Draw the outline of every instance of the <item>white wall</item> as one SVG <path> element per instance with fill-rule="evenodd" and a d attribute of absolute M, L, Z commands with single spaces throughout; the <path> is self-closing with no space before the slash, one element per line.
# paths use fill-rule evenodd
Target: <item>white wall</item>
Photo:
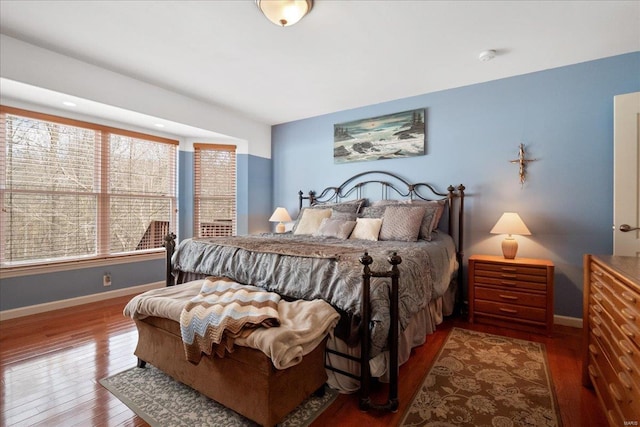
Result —
<path fill-rule="evenodd" d="M 205 103 L 123 75 L 4 35 L 0 35 L 0 77 L 109 105 L 215 132 L 242 140 L 247 141 L 247 154 L 271 159 L 271 130 L 270 125 L 250 119 L 239 113 L 217 105 Z"/>

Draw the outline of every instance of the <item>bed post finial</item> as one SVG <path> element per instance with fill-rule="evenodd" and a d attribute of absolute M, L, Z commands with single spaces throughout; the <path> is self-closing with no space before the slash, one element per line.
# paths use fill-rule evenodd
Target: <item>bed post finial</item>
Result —
<path fill-rule="evenodd" d="M 166 268 L 166 286 L 174 286 L 174 278 L 172 274 L 171 259 L 175 250 L 175 246 L 176 244 L 175 240 L 176 236 L 173 232 L 169 232 L 164 238 L 164 246 L 166 250 L 166 256 L 165 260 Z"/>

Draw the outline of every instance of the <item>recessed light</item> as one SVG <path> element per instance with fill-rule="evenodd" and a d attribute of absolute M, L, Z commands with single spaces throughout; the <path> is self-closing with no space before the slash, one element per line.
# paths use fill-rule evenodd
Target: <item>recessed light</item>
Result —
<path fill-rule="evenodd" d="M 65 101 L 64 100 L 63 105 L 71 107 L 73 107 L 77 106 L 77 104 L 73 102 L 69 101 Z"/>
<path fill-rule="evenodd" d="M 156 123 L 155 126 L 160 128 L 164 128 L 165 126 L 165 125 L 160 123 Z"/>

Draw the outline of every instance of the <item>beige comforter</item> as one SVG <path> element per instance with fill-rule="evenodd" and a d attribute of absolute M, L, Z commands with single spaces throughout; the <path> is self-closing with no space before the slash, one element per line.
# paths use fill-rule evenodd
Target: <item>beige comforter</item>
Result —
<path fill-rule="evenodd" d="M 300 300 L 291 302 L 281 300 L 278 304 L 278 310 L 281 326 L 274 328 L 259 328 L 253 331 L 248 337 L 236 340 L 235 344 L 257 349 L 261 351 L 271 358 L 272 362 L 277 369 L 285 369 L 300 362 L 303 356 L 310 352 L 329 334 L 333 331 L 339 319 L 339 314 L 326 302 L 320 299 L 311 301 Z M 203 279 L 176 286 L 150 290 L 131 299 L 129 303 L 125 306 L 124 313 L 128 317 L 141 319 L 150 316 L 166 318 L 179 323 L 182 310 L 189 301 L 199 293 L 202 287 Z"/>

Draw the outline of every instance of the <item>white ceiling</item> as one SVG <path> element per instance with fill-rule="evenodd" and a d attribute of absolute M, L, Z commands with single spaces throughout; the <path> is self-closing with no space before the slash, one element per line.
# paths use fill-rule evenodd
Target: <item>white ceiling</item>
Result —
<path fill-rule="evenodd" d="M 227 107 L 263 123 L 276 124 L 362 106 L 601 58 L 640 50 L 640 1 L 489 1 L 317 0 L 310 14 L 293 27 L 279 28 L 263 17 L 252 0 L 180 1 L 50 1 L 0 0 L 0 31 L 4 34 L 206 102 Z M 497 49 L 498 56 L 490 62 L 478 61 L 478 54 L 485 49 Z M 2 85 L 4 96 L 23 97 L 19 85 Z"/>

